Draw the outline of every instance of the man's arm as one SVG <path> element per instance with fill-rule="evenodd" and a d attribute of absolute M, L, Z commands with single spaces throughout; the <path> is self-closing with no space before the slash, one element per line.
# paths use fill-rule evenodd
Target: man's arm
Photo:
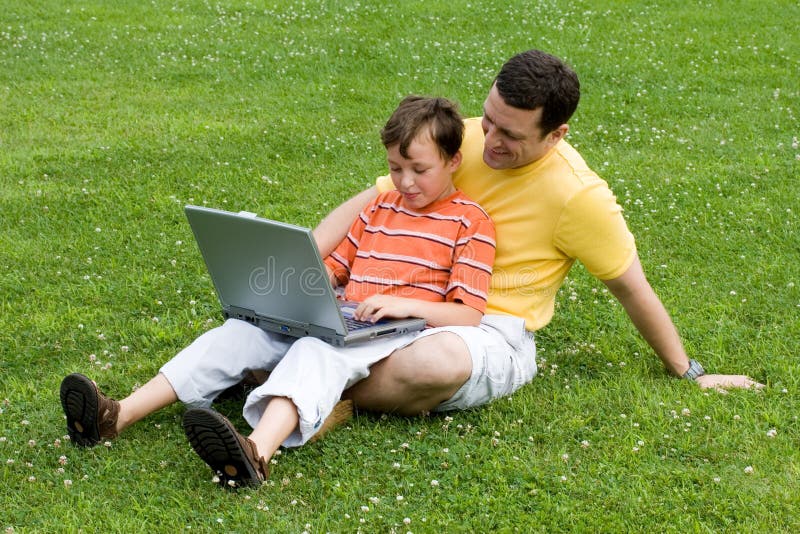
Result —
<path fill-rule="evenodd" d="M 326 258 L 346 236 L 349 228 L 358 215 L 378 193 L 378 189 L 374 186 L 357 194 L 337 207 L 325 217 L 313 231 L 321 257 Z"/>
<path fill-rule="evenodd" d="M 641 264 L 637 256 L 627 271 L 617 278 L 603 282 L 623 306 L 637 329 L 662 361 L 665 367 L 674 375 L 681 376 L 689 369 L 689 360 L 686 354 L 677 331 L 666 310 L 644 275 Z M 740 375 L 703 375 L 696 380 L 701 387 L 714 387 L 718 388 L 762 386 L 746 376 Z"/>

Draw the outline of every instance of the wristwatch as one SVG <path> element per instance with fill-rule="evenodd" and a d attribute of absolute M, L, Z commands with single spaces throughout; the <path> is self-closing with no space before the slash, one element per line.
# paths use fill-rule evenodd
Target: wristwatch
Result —
<path fill-rule="evenodd" d="M 694 380 L 701 376 L 705 375 L 705 371 L 699 362 L 693 359 L 689 359 L 689 367 L 687 371 L 683 374 L 681 378 Z"/>

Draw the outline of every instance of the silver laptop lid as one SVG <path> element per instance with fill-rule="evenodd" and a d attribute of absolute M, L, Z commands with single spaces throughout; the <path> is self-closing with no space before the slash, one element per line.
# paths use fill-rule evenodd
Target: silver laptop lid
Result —
<path fill-rule="evenodd" d="M 234 316 L 237 309 L 252 311 L 259 316 L 274 317 L 287 324 L 302 328 L 312 325 L 330 329 L 341 335 L 346 335 L 346 328 L 324 266 L 320 258 L 311 230 L 285 223 L 259 218 L 252 214 L 237 214 L 205 207 L 186 206 L 185 211 L 225 313 Z"/>

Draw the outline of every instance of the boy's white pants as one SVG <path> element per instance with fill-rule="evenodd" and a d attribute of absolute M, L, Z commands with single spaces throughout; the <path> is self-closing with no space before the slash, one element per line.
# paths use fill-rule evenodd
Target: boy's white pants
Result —
<path fill-rule="evenodd" d="M 345 348 L 335 347 L 313 337 L 297 338 L 266 332 L 244 321 L 229 319 L 222 325 L 203 334 L 159 370 L 167 378 L 181 402 L 194 407 L 208 407 L 221 392 L 238 383 L 252 370 L 271 371 L 268 380 L 248 395 L 243 410 L 244 419 L 253 427 L 257 425 L 270 399 L 277 396 L 290 398 L 297 407 L 300 420 L 298 428 L 282 445 L 299 447 L 312 437 L 340 399 L 343 391 L 369 375 L 369 367 L 420 337 L 443 331 L 453 332 L 461 337 L 472 355 L 472 376 L 452 398 L 439 406 L 439 410 L 461 409 L 486 403 L 495 398 L 508 395 L 532 379 L 536 372 L 535 347 L 532 334 L 525 332 L 523 320 L 508 316 L 485 316 L 480 327 L 443 327 L 356 344 Z"/>
<path fill-rule="evenodd" d="M 249 370 L 262 370 L 271 371 L 268 380 L 249 394 L 245 403 L 243 413 L 245 419 L 253 428 L 258 423 L 270 399 L 276 396 L 290 398 L 297 407 L 300 420 L 299 429 L 287 438 L 283 446 L 300 446 L 312 437 L 340 399 L 344 390 L 369 375 L 370 366 L 416 338 L 415 333 L 355 344 L 349 347 L 335 347 L 313 337 L 295 338 L 266 332 L 243 321 L 229 319 L 224 324 L 205 333 L 163 366 L 160 372 L 167 378 L 181 401 L 192 407 L 208 407 L 221 392 L 241 381 Z"/>

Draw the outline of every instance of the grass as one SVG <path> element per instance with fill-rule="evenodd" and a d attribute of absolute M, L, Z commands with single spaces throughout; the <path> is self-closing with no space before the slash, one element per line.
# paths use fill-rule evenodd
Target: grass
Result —
<path fill-rule="evenodd" d="M 798 7 L 795 2 L 482 2 L 274 2 L 123 1 L 39 2 L 6 4 L 0 15 L 0 473 L 0 526 L 10 532 L 97 531 L 447 532 L 452 531 L 797 531 L 800 427 L 797 422 L 800 283 L 796 181 L 800 164 Z M 147 419 L 110 446 L 78 451 L 67 442 L 56 390 L 64 374 L 83 371 L 118 398 L 156 373 L 161 364 L 220 319 L 215 296 L 181 211 L 184 203 L 206 204 L 311 225 L 386 169 L 377 132 L 401 97 L 410 93 L 445 95 L 458 101 L 466 115 L 478 115 L 490 81 L 506 57 L 535 46 L 564 57 L 580 74 L 584 93 L 569 138 L 612 187 L 623 207 L 651 282 L 671 312 L 690 353 L 715 372 L 746 373 L 768 385 L 761 393 L 736 391 L 721 396 L 669 378 L 602 285 L 576 266 L 560 293 L 555 321 L 537 334 L 541 375 L 509 399 L 463 413 L 412 419 L 358 414 L 351 424 L 312 446 L 283 452 L 266 487 L 236 492 L 219 491 L 180 431 L 181 406 L 170 407 Z M 241 425 L 240 403 L 232 399 L 218 407 Z"/>

